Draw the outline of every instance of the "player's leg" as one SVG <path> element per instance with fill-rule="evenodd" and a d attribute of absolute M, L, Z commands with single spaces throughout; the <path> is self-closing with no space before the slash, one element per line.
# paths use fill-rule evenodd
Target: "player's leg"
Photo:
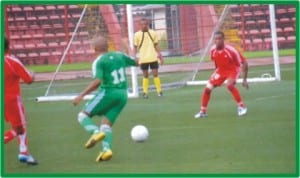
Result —
<path fill-rule="evenodd" d="M 214 88 L 223 84 L 226 78 L 222 76 L 216 71 L 211 75 L 210 79 L 207 84 L 203 91 L 202 96 L 200 101 L 201 105 L 200 112 L 199 112 L 193 117 L 198 118 L 203 118 L 207 117 L 207 109 L 210 99 L 211 93 Z"/>
<path fill-rule="evenodd" d="M 149 91 L 148 93 L 149 81 L 149 71 L 148 73 L 149 67 L 149 63 L 143 63 L 145 64 L 141 64 L 141 69 L 143 73 L 142 88 L 143 86 L 143 98 L 147 99 L 148 97 L 148 95 Z"/>
<path fill-rule="evenodd" d="M 236 85 L 235 87 L 236 81 L 238 74 L 234 74 L 230 76 L 227 80 L 227 88 L 230 92 L 232 96 L 236 102 L 238 107 L 238 115 L 241 116 L 246 114 L 247 113 L 247 109 L 242 99 L 239 91 L 236 87 Z"/>
<path fill-rule="evenodd" d="M 16 138 L 17 134 L 15 130 L 12 129 L 7 131 L 4 133 L 4 143 L 7 144 L 8 143 L 15 138 Z"/>
<path fill-rule="evenodd" d="M 105 161 L 111 159 L 112 155 L 112 126 L 115 122 L 119 115 L 121 113 L 127 102 L 127 94 L 124 92 L 116 92 L 113 97 L 116 102 L 115 103 L 109 110 L 105 115 L 105 116 L 102 120 L 100 128 L 101 131 L 105 133 L 106 136 L 102 142 L 102 151 L 101 151 L 96 159 L 96 161 Z"/>
<path fill-rule="evenodd" d="M 102 149 L 96 159 L 97 162 L 110 160 L 112 156 L 112 127 L 113 123 L 105 116 L 104 116 L 101 123 L 100 128 L 101 132 L 103 132 L 105 133 L 105 137 L 102 142 Z"/>
<path fill-rule="evenodd" d="M 101 132 L 99 128 L 92 119 L 92 115 L 93 116 L 98 113 L 103 112 L 103 111 L 105 108 L 101 106 L 104 101 L 105 95 L 106 95 L 105 90 L 101 90 L 97 95 L 86 104 L 83 110 L 78 115 L 78 121 L 80 124 L 91 136 L 85 145 L 86 148 L 90 148 L 92 147 L 98 142 L 104 139 L 105 135 L 103 132 Z"/>
<path fill-rule="evenodd" d="M 154 62 L 150 64 L 150 67 L 152 71 L 153 77 L 154 82 L 158 96 L 162 96 L 161 81 L 158 75 L 158 70 L 159 66 L 158 62 Z"/>
<path fill-rule="evenodd" d="M 19 149 L 19 153 L 18 158 L 20 162 L 26 163 L 30 165 L 37 165 L 38 163 L 29 152 L 28 149 L 28 144 L 26 128 L 25 114 L 24 107 L 21 100 L 20 96 L 15 98 L 9 103 L 5 103 L 6 105 L 9 109 L 10 110 L 6 116 L 9 117 L 9 121 L 11 125 L 11 126 L 16 134 L 18 139 Z"/>
<path fill-rule="evenodd" d="M 15 115 L 15 111 L 13 110 L 18 110 L 16 103 L 15 105 L 15 100 L 7 99 L 5 99 L 5 108 L 4 113 L 5 121 L 9 123 L 12 127 L 12 123 L 10 122 L 16 122 L 14 121 Z M 18 134 L 16 130 L 12 128 L 4 133 L 4 143 L 6 144 L 10 142 L 12 140 L 18 136 Z"/>

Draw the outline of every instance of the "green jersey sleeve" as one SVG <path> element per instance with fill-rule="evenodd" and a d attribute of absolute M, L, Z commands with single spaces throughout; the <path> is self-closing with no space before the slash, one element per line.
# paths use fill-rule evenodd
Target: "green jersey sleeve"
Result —
<path fill-rule="evenodd" d="M 98 79 L 103 80 L 103 71 L 102 64 L 100 59 L 102 58 L 100 57 L 98 58 L 93 62 L 92 67 L 92 76 L 94 79 Z"/>
<path fill-rule="evenodd" d="M 127 55 L 123 53 L 122 54 L 122 58 L 125 60 L 126 66 L 136 66 L 136 61 L 134 59 Z"/>

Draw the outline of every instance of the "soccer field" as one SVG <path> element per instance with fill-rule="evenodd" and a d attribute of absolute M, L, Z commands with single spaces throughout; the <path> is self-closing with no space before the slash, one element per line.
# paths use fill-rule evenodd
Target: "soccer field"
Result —
<path fill-rule="evenodd" d="M 120 173 L 197 173 L 201 174 L 238 173 L 295 173 L 296 169 L 295 122 L 296 115 L 295 65 L 281 65 L 282 81 L 278 82 L 250 84 L 250 90 L 248 91 L 238 85 L 249 111 L 245 117 L 237 117 L 236 105 L 225 87 L 219 88 L 213 92 L 208 111 L 209 117 L 205 119 L 194 119 L 194 114 L 199 110 L 199 98 L 204 86 L 188 87 L 165 91 L 165 97 L 157 97 L 155 93 L 151 93 L 148 100 L 140 99 L 130 99 L 126 107 L 113 127 L 113 159 L 108 162 L 95 163 L 95 159 L 101 147 L 101 143 L 91 150 L 84 149 L 84 144 L 89 136 L 77 122 L 77 114 L 83 105 L 75 108 L 70 102 L 36 103 L 33 98 L 43 95 L 48 83 L 40 82 L 28 86 L 22 85 L 23 96 L 28 122 L 29 148 L 32 154 L 36 157 L 40 164 L 34 167 L 27 166 L 18 162 L 17 157 L 18 150 L 16 140 L 5 146 L 5 173 L 81 173 L 85 174 Z M 136 124 L 142 124 L 149 128 L 150 136 L 145 143 L 135 143 L 130 139 L 130 129 Z M 97 117 L 95 120 L 100 121 Z"/>

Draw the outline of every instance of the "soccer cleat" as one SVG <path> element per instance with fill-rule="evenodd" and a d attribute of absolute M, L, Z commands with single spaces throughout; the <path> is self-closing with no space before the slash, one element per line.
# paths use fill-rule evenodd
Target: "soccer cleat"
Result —
<path fill-rule="evenodd" d="M 145 93 L 143 93 L 143 97 L 144 99 L 148 99 L 148 95 Z"/>
<path fill-rule="evenodd" d="M 100 152 L 96 159 L 96 162 L 107 161 L 111 159 L 113 154 L 111 150 L 109 148 L 108 150 L 104 152 L 102 151 Z"/>
<path fill-rule="evenodd" d="M 246 115 L 247 112 L 247 108 L 245 107 L 238 107 L 238 116 L 241 116 Z"/>
<path fill-rule="evenodd" d="M 97 133 L 92 135 L 87 142 L 86 141 L 85 148 L 86 148 L 88 149 L 93 147 L 93 145 L 94 147 L 96 143 L 103 140 L 105 137 L 105 133 L 103 132 L 99 132 Z"/>
<path fill-rule="evenodd" d="M 37 160 L 36 160 L 31 156 L 33 155 L 27 154 L 29 155 L 20 153 L 18 156 L 19 161 L 23 163 L 27 163 L 29 165 L 36 165 L 38 164 Z"/>
<path fill-rule="evenodd" d="M 206 113 L 202 111 L 198 112 L 200 113 L 195 114 L 195 116 L 193 117 L 198 118 L 204 118 L 208 116 L 207 113 Z"/>
<path fill-rule="evenodd" d="M 161 93 L 160 91 L 158 94 L 159 97 L 162 97 L 163 95 L 162 91 Z"/>

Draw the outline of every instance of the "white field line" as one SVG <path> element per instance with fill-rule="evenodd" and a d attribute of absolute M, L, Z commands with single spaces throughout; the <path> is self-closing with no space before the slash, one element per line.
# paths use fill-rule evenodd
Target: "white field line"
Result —
<path fill-rule="evenodd" d="M 264 97 L 257 98 L 254 100 L 259 101 L 271 99 L 283 97 L 295 95 L 294 91 L 293 93 L 291 93 L 283 95 L 276 95 Z"/>

